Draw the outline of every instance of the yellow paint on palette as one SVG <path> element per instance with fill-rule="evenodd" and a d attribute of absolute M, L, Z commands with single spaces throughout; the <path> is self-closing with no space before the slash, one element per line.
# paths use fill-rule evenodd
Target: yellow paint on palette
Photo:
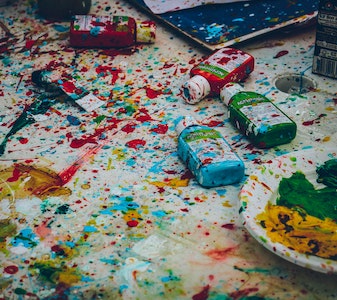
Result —
<path fill-rule="evenodd" d="M 266 207 L 265 211 L 257 216 L 257 219 L 260 223 L 262 227 L 266 229 L 267 234 L 273 243 L 279 243 L 302 254 L 309 254 L 324 258 L 337 258 L 337 223 L 328 218 L 323 220 L 307 214 L 299 208 L 295 208 L 291 209 L 284 206 L 277 205 L 273 205 L 269 203 Z"/>

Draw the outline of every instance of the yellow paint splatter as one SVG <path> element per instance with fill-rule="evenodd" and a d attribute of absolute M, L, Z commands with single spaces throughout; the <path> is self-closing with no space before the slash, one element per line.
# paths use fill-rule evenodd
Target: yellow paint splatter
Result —
<path fill-rule="evenodd" d="M 166 181 L 162 182 L 156 181 L 157 182 L 152 182 L 150 183 L 158 187 L 168 187 L 166 186 L 173 187 L 187 187 L 189 182 L 189 179 L 183 179 L 175 178 L 173 179 L 169 179 Z"/>
<path fill-rule="evenodd" d="M 327 136 L 323 138 L 323 142 L 329 142 L 331 139 L 331 137 L 329 136 Z"/>
<path fill-rule="evenodd" d="M 121 161 L 125 159 L 125 154 L 123 150 L 124 149 L 113 149 L 112 154 L 117 156 L 117 160 Z"/>
<path fill-rule="evenodd" d="M 86 183 L 87 184 L 82 184 L 81 187 L 82 189 L 86 190 L 90 189 L 91 185 Z"/>
<path fill-rule="evenodd" d="M 228 202 L 230 201 L 226 201 L 221 204 L 225 207 L 232 207 L 232 205 Z"/>
<path fill-rule="evenodd" d="M 123 215 L 123 219 L 127 222 L 133 220 L 141 220 L 142 218 L 142 216 L 137 212 L 139 211 L 134 210 L 130 210 Z"/>
<path fill-rule="evenodd" d="M 108 160 L 107 170 L 111 170 L 112 166 L 112 158 L 109 157 Z"/>

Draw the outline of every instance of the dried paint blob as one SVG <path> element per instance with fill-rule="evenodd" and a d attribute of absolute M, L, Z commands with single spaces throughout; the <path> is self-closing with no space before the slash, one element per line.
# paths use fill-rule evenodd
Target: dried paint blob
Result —
<path fill-rule="evenodd" d="M 52 196 L 67 196 L 71 194 L 71 190 L 63 186 L 63 182 L 59 176 L 55 172 L 48 170 L 35 168 L 37 167 L 21 164 L 14 164 L 14 165 L 1 170 L 1 180 L 7 184 L 1 186 L 0 195 L 0 200 L 8 197 L 21 198 L 29 197 L 34 195 L 42 199 Z"/>

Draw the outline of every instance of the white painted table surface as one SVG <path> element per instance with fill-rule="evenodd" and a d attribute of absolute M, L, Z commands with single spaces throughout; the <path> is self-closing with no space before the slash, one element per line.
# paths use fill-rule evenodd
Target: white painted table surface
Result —
<path fill-rule="evenodd" d="M 49 22 L 37 16 L 34 2 L 21 0 L 10 6 L 0 8 L 0 20 L 5 23 L 17 39 L 1 57 L 0 81 L 1 99 L 0 137 L 4 137 L 13 121 L 18 117 L 25 103 L 31 103 L 41 92 L 30 81 L 32 71 L 43 68 L 50 62 L 63 63 L 82 85 L 105 101 L 106 105 L 92 113 L 87 113 L 68 103 L 57 103 L 45 115 L 45 120 L 25 127 L 11 138 L 0 161 L 2 169 L 18 162 L 34 162 L 36 166 L 60 172 L 93 147 L 101 146 L 94 155 L 87 157 L 77 172 L 65 186 L 70 189 L 72 195 L 42 199 L 36 196 L 14 197 L 18 191 L 13 190 L 12 199 L 2 198 L 0 204 L 0 217 L 16 225 L 17 231 L 0 243 L 0 299 L 102 299 L 333 299 L 337 297 L 336 276 L 319 273 L 288 262 L 267 250 L 251 237 L 243 226 L 239 213 L 239 192 L 244 180 L 238 185 L 208 189 L 201 188 L 188 174 L 187 170 L 177 156 L 174 120 L 181 115 L 190 114 L 206 125 L 216 126 L 245 162 L 247 178 L 258 165 L 284 154 L 305 149 L 336 146 L 336 80 L 311 74 L 315 32 L 314 27 L 287 34 L 276 34 L 236 46 L 251 53 L 256 59 L 255 70 L 243 85 L 248 89 L 268 96 L 298 124 L 298 134 L 292 143 L 267 150 L 256 149 L 228 123 L 226 107 L 216 98 L 208 98 L 193 106 L 185 104 L 180 94 L 180 87 L 189 77 L 188 71 L 208 53 L 158 23 L 156 44 L 136 46 L 133 53 L 107 51 L 100 49 L 73 49 L 68 45 L 67 22 Z M 90 14 L 128 15 L 143 20 L 150 18 L 125 1 L 94 0 Z M 300 95 L 285 93 L 275 87 L 276 78 L 285 74 L 306 75 L 316 88 Z M 72 148 L 71 141 L 92 138 L 80 148 Z M 70 125 L 67 115 L 80 119 L 80 125 Z M 64 213 L 56 213 L 57 208 L 66 205 L 69 209 Z M 280 51 L 289 51 L 286 55 L 275 58 Z M 55 252 L 55 245 L 64 252 Z M 110 126 L 117 118 L 116 127 Z"/>

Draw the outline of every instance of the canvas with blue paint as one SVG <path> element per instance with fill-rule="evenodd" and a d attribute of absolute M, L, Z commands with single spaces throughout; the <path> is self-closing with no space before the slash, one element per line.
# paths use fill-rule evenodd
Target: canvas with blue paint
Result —
<path fill-rule="evenodd" d="M 270 0 L 264 1 L 256 0 L 217 4 L 209 4 L 201 5 L 186 9 L 170 11 L 164 13 L 158 14 L 153 13 L 143 0 L 129 0 L 134 4 L 150 13 L 175 29 L 181 32 L 188 37 L 208 48 L 213 49 L 231 45 L 281 28 L 295 24 L 305 23 L 315 19 L 317 14 L 318 4 L 318 0 L 314 1 L 310 0 Z"/>

